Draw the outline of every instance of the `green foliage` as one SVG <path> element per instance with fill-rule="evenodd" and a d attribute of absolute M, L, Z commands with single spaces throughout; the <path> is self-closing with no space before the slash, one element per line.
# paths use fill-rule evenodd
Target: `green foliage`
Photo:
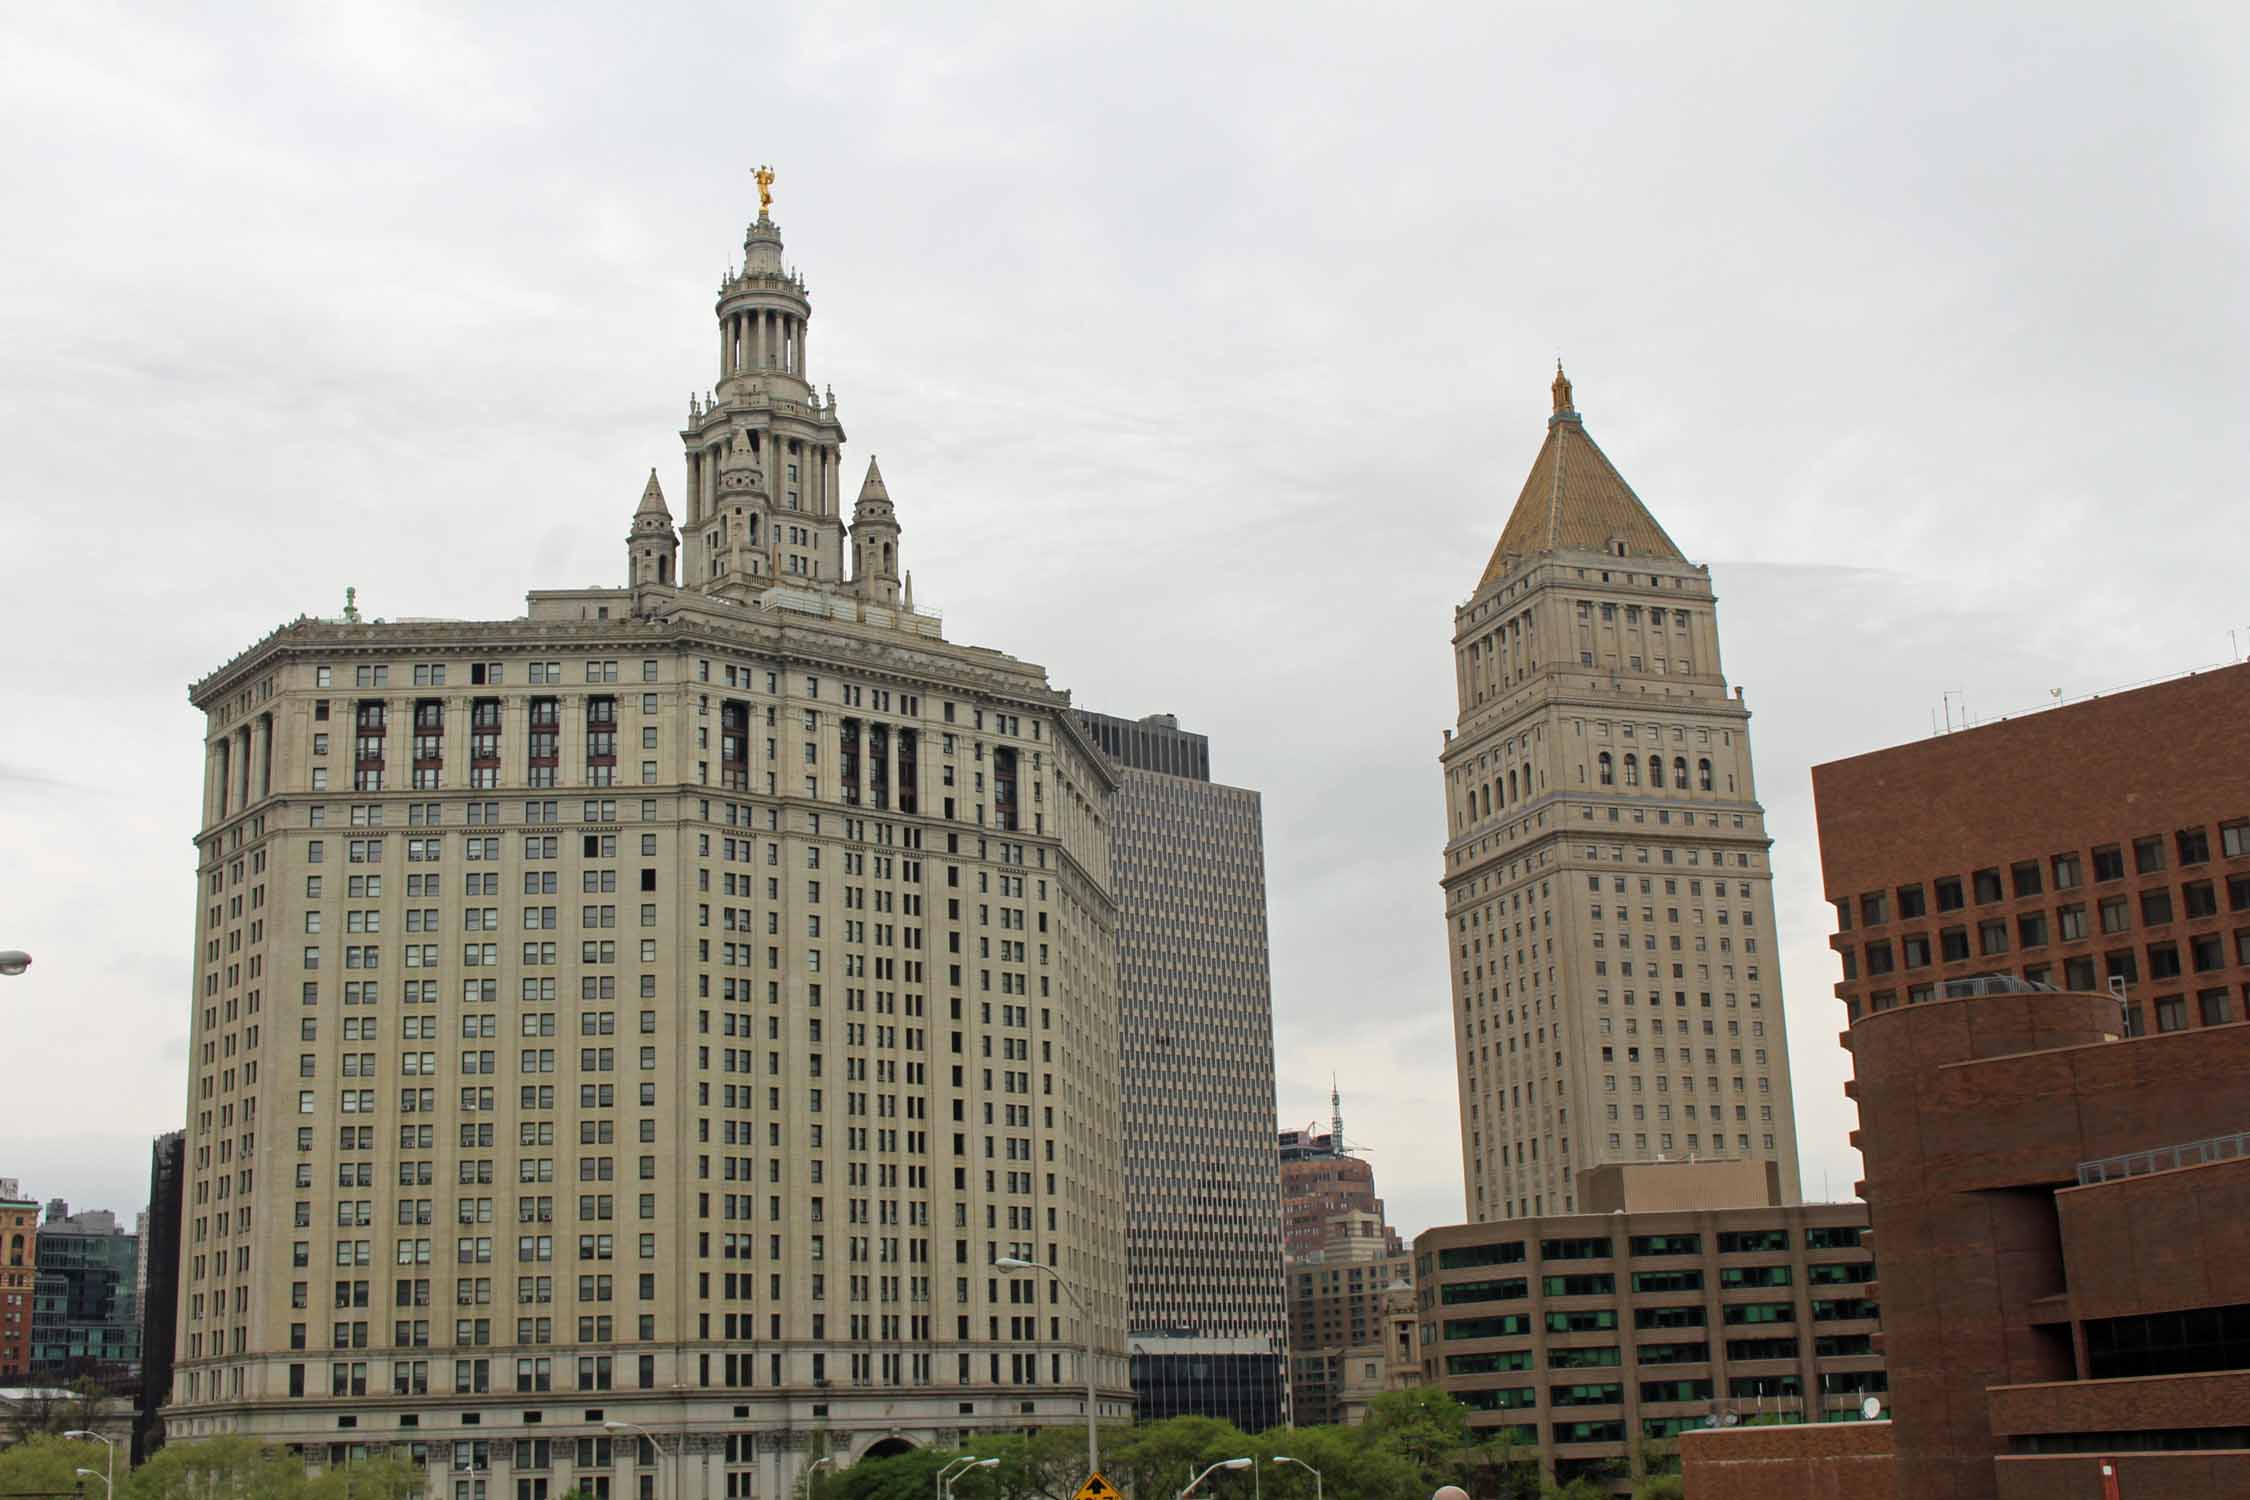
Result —
<path fill-rule="evenodd" d="M 428 1488 L 425 1470 L 400 1458 L 380 1457 L 337 1467 L 308 1471 L 302 1459 L 283 1449 L 242 1437 L 230 1436 L 195 1442 L 172 1442 L 118 1482 L 118 1500 L 208 1500 L 213 1494 L 234 1496 L 239 1500 L 403 1500 Z M 97 1484 L 89 1492 L 89 1500 L 101 1500 Z"/>
<path fill-rule="evenodd" d="M 1545 1500 L 1609 1500 L 1610 1492 L 1606 1485 L 1589 1476 L 1583 1475 L 1562 1486 L 1551 1487 L 1544 1491 Z"/>
<path fill-rule="evenodd" d="M 102 1471 L 107 1456 L 99 1442 L 66 1440 L 54 1433 L 37 1432 L 0 1451 L 0 1496 L 44 1492 L 68 1492 L 88 1483 L 97 1496 L 102 1487 L 100 1481 L 82 1481 L 74 1472 L 79 1466 Z"/>
<path fill-rule="evenodd" d="M 1678 1472 L 1669 1474 L 1656 1474 L 1646 1478 L 1633 1490 L 1633 1500 L 1684 1500 L 1684 1480 Z"/>

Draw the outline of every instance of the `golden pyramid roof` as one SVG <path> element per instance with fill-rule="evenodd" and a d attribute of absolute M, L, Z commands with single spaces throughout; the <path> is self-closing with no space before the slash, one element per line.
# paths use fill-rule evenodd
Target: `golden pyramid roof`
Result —
<path fill-rule="evenodd" d="M 1572 388 L 1559 363 L 1553 388 L 1554 406 L 1546 437 L 1477 587 L 1481 588 L 1510 571 L 1510 559 L 1566 550 L 1616 554 L 1616 543 L 1623 543 L 1626 556 L 1686 561 L 1683 554 L 1590 436 L 1572 402 Z"/>

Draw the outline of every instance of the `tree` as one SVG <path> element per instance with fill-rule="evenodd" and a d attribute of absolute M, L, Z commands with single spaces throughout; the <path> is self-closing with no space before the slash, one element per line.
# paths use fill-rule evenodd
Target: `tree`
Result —
<path fill-rule="evenodd" d="M 1146 1500 L 1157 1500 L 1176 1493 L 1193 1475 L 1215 1461 L 1250 1455 L 1250 1439 L 1231 1423 L 1199 1416 L 1182 1416 L 1139 1425 L 1105 1445 L 1105 1474 L 1117 1487 Z"/>
<path fill-rule="evenodd" d="M 0 1495 L 66 1493 L 81 1488 L 82 1482 L 74 1473 L 79 1466 L 101 1470 L 103 1449 L 99 1443 L 67 1440 L 54 1433 L 36 1432 L 0 1451 Z"/>
<path fill-rule="evenodd" d="M 236 1435 L 195 1442 L 171 1443 L 118 1482 L 119 1500 L 206 1500 L 214 1494 L 239 1496 L 244 1500 L 401 1500 L 430 1488 L 427 1475 L 421 1466 L 387 1455 L 309 1472 L 300 1455 Z"/>
<path fill-rule="evenodd" d="M 1436 1481 L 1445 1462 L 1468 1442 L 1468 1410 L 1449 1394 L 1435 1387 L 1423 1386 L 1380 1393 L 1371 1399 L 1368 1419 L 1358 1430 L 1367 1441 L 1412 1461 L 1426 1479 Z"/>

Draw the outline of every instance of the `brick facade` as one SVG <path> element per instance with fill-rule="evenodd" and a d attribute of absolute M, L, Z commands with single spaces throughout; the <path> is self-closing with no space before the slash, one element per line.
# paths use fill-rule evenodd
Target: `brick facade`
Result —
<path fill-rule="evenodd" d="M 2250 664 L 2197 675 L 1814 767 L 1824 885 L 1841 929 L 1832 940 L 1845 970 L 1836 990 L 1850 1018 L 1943 994 L 1945 980 L 2003 971 L 2070 989 L 2105 989 L 2113 976 L 2126 980 L 2134 1031 L 2182 1029 L 2240 1020 L 2250 1013 L 2250 760 L 2239 754 L 2240 727 L 2250 719 Z"/>
<path fill-rule="evenodd" d="M 2247 1300 L 2227 1256 L 2227 1223 L 2239 1224 L 2250 1164 L 2234 1158 L 2175 1168 L 2166 1149 L 2232 1134 L 2250 1117 L 2250 1025 L 2122 1039 L 2118 1003 L 2109 995 L 2021 990 L 1866 1014 L 1849 1034 L 1867 1179 L 1861 1184 L 1882 1269 L 1883 1349 L 1892 1384 L 1898 1495 L 1916 1500 L 1999 1500 L 2000 1496 L 2078 1494 L 2077 1473 L 2110 1450 L 2182 1449 L 2135 1456 L 2123 1495 L 2243 1493 L 2178 1480 L 2179 1466 L 2201 1464 L 2250 1424 L 2250 1379 L 2205 1377 L 2189 1383 L 2147 1378 L 2172 1364 L 2233 1357 L 2224 1332 L 2195 1348 L 2165 1346 L 2162 1320 L 2196 1310 L 2219 1330 L 2224 1308 Z M 2092 1339 L 2109 1328 L 2130 1328 L 2134 1352 L 2101 1354 Z M 2111 1179 L 2081 1183 L 2081 1164 L 2152 1151 L 2157 1154 L 2087 1173 Z"/>

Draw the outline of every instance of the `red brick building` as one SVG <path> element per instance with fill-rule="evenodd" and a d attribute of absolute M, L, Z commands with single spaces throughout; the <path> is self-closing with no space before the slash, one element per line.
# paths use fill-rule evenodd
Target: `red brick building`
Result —
<path fill-rule="evenodd" d="M 2155 1500 L 2159 1497 L 2250 1495 L 2250 1260 L 2240 1250 L 2250 1199 L 2250 1026 L 2239 1024 L 2124 1039 L 2114 997 L 2019 988 L 1865 1014 L 1850 1032 L 1865 1179 L 1890 1388 L 1897 1495 L 1921 1500 Z"/>
<path fill-rule="evenodd" d="M 2250 664 L 2199 674 L 1814 767 L 1824 886 L 1836 911 L 1843 978 L 1836 988 L 1850 1019 L 1942 996 L 1948 980 L 1998 971 L 2083 992 L 2125 983 L 2131 1031 L 2171 1031 L 2243 1020 L 2250 1000 L 2250 760 L 2241 743 L 2250 719 Z"/>

